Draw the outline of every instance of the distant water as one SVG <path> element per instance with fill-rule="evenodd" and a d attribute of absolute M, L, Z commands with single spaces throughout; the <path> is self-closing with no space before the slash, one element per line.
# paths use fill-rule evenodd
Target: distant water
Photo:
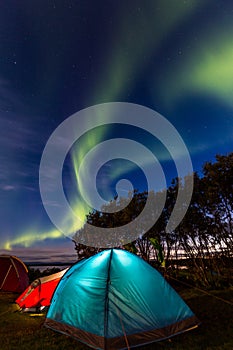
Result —
<path fill-rule="evenodd" d="M 58 266 L 55 265 L 51 266 L 32 266 L 26 265 L 28 266 L 32 269 L 37 270 L 37 269 L 41 271 L 39 272 L 42 272 L 48 269 L 57 268 L 60 270 L 67 269 L 65 268 L 70 267 L 70 265 Z"/>
<path fill-rule="evenodd" d="M 46 263 L 42 264 L 31 262 L 25 263 L 27 267 L 31 268 L 32 269 L 39 269 L 41 272 L 47 269 L 57 268 L 61 270 L 66 269 L 68 267 L 69 267 L 75 263 L 75 260 L 74 262 L 62 263 Z"/>

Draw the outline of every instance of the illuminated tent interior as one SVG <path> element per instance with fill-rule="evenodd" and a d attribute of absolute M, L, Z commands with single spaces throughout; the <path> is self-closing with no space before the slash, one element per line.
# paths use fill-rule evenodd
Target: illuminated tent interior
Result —
<path fill-rule="evenodd" d="M 196 327 L 199 321 L 187 305 L 169 284 L 165 280 L 160 273 L 139 257 L 124 250 L 116 249 L 108 249 L 73 265 L 62 278 L 55 291 L 48 311 L 45 326 L 54 330 L 73 337 L 91 347 L 98 349 L 125 349 L 165 339 Z"/>
<path fill-rule="evenodd" d="M 29 283 L 28 272 L 27 268 L 23 262 L 18 258 L 14 256 L 6 255 L 1 255 L 0 258 L 0 291 L 21 293 L 27 287 Z"/>
<path fill-rule="evenodd" d="M 24 312 L 27 312 L 41 310 L 45 307 L 49 306 L 51 301 L 52 296 L 57 285 L 64 274 L 68 270 L 66 269 L 54 274 L 36 279 L 26 289 L 15 301 Z"/>

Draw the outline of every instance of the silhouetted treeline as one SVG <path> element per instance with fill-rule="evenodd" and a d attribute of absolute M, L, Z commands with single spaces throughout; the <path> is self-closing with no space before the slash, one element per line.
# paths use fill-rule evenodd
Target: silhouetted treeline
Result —
<path fill-rule="evenodd" d="M 183 179 L 174 179 L 167 190 L 166 197 L 166 202 L 159 218 L 151 229 L 143 235 L 139 233 L 136 240 L 120 247 L 138 254 L 147 261 L 151 261 L 158 267 L 162 266 L 165 271 L 176 275 L 181 273 L 185 274 L 185 270 L 181 270 L 182 266 L 188 268 L 190 281 L 206 287 L 215 287 L 232 284 L 233 258 L 233 153 L 223 156 L 217 154 L 215 162 L 208 162 L 204 164 L 201 174 L 193 173 L 194 187 L 191 202 L 185 216 L 179 225 L 171 232 L 167 232 L 166 227 L 176 201 L 178 188 L 186 192 L 190 182 L 190 175 Z M 87 216 L 87 223 L 100 227 L 117 227 L 127 224 L 140 214 L 145 205 L 148 196 L 147 192 L 140 193 L 134 190 L 130 204 L 123 210 L 107 213 L 95 211 Z M 77 232 L 74 238 L 75 247 L 79 259 L 90 256 L 98 252 L 101 248 L 88 247 L 80 243 L 80 237 L 85 234 L 85 224 L 83 229 Z M 156 216 L 157 204 L 163 192 L 153 193 L 155 206 L 151 208 L 150 215 Z M 109 206 L 119 208 L 126 199 L 117 197 Z"/>

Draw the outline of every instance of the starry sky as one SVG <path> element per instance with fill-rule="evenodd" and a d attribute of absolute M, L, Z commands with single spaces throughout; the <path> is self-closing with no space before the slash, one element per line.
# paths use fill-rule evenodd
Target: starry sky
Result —
<path fill-rule="evenodd" d="M 190 153 L 194 170 L 200 172 L 205 161 L 213 161 L 216 154 L 225 154 L 232 152 L 233 134 L 232 112 L 233 108 L 233 6 L 232 0 L 155 0 L 97 1 L 93 0 L 77 1 L 62 0 L 58 1 L 2 0 L 0 16 L 0 253 L 16 254 L 25 260 L 54 261 L 74 259 L 75 253 L 71 240 L 64 236 L 51 222 L 43 206 L 39 189 L 39 169 L 42 152 L 50 135 L 69 116 L 87 107 L 106 102 L 128 102 L 143 105 L 158 112 L 170 121 L 180 134 Z M 78 211 L 86 214 L 84 204 L 75 198 L 79 191 L 75 182 L 75 173 L 80 160 L 90 147 L 115 133 L 123 133 L 122 129 L 114 130 L 105 127 L 82 139 L 79 145 L 72 150 L 64 165 L 64 185 L 67 190 L 67 195 Z M 100 190 L 109 200 L 111 193 L 106 191 L 106 183 L 103 179 L 106 174 L 115 181 L 125 170 L 136 187 L 143 189 L 140 172 L 133 169 L 130 165 L 116 162 L 100 171 Z M 156 144 L 157 153 L 166 174 L 168 183 L 176 174 L 170 158 L 162 156 L 163 150 Z M 126 128 L 124 134 L 133 135 L 142 143 L 141 134 Z M 147 146 L 151 137 L 146 136 L 143 140 Z M 108 172 L 116 166 L 113 176 Z"/>

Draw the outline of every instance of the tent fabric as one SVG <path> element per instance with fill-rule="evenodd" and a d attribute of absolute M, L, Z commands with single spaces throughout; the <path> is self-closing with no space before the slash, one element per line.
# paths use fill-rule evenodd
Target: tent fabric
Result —
<path fill-rule="evenodd" d="M 0 291 L 21 293 L 27 287 L 29 283 L 28 272 L 27 268 L 23 262 L 18 258 L 16 256 L 4 255 L 0 255 Z"/>
<path fill-rule="evenodd" d="M 64 274 L 68 269 L 68 268 L 57 273 L 47 276 L 39 278 L 33 281 L 19 297 L 15 301 L 23 311 L 33 311 L 42 307 L 46 307 L 50 305 L 51 299 L 55 289 L 60 280 Z"/>
<path fill-rule="evenodd" d="M 176 292 L 166 281 L 161 274 L 142 259 L 133 254 L 121 249 L 108 249 L 86 260 L 77 263 L 68 270 L 61 280 L 53 296 L 44 326 L 74 337 L 92 347 L 98 349 L 123 349 L 137 346 L 168 338 L 197 326 L 199 321 L 190 309 Z"/>

